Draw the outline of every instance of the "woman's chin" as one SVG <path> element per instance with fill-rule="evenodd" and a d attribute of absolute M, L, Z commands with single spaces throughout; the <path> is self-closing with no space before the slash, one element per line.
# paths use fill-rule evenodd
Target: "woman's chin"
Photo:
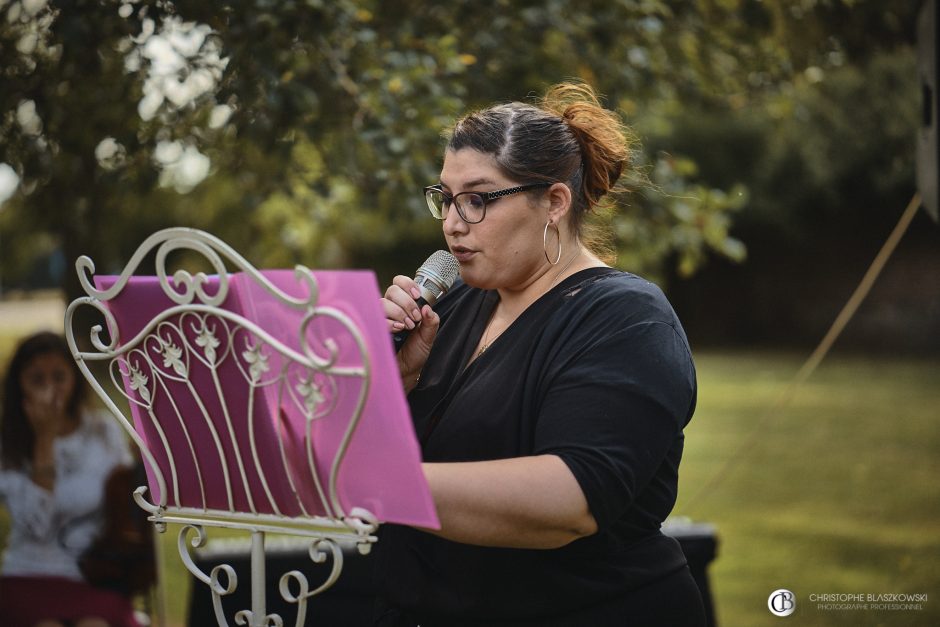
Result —
<path fill-rule="evenodd" d="M 460 268 L 460 277 L 463 282 L 470 287 L 481 289 L 492 289 L 492 285 L 482 277 L 479 273 L 467 268 L 462 265 Z"/>

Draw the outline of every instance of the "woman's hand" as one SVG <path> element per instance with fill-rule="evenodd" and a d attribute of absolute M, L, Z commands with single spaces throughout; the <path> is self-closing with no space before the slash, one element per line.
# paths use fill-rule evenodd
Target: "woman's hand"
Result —
<path fill-rule="evenodd" d="M 66 423 L 65 399 L 58 393 L 54 386 L 24 388 L 22 408 L 35 434 L 32 461 L 32 480 L 41 487 L 51 491 L 55 482 L 54 440 Z"/>
<path fill-rule="evenodd" d="M 406 393 L 415 387 L 422 369 L 427 359 L 436 336 L 440 321 L 439 317 L 428 304 L 420 307 L 416 301 L 420 296 L 420 291 L 413 279 L 399 274 L 393 280 L 393 284 L 388 287 L 382 300 L 382 304 L 390 333 L 396 333 L 406 330 L 412 331 L 397 354 L 398 365 Z"/>
<path fill-rule="evenodd" d="M 60 431 L 67 420 L 65 408 L 65 400 L 61 395 L 57 394 L 54 386 L 47 386 L 40 388 L 24 388 L 23 410 L 34 432 L 37 441 L 47 440 L 51 441 Z"/>

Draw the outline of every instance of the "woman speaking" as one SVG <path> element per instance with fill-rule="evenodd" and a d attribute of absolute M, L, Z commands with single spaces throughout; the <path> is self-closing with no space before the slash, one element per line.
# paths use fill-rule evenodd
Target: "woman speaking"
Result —
<path fill-rule="evenodd" d="M 659 288 L 640 277 L 611 268 L 585 220 L 612 196 L 631 155 L 630 134 L 617 115 L 601 106 L 593 91 L 583 84 L 563 84 L 551 88 L 537 106 L 513 101 L 466 115 L 450 130 L 439 182 L 425 189 L 430 212 L 441 221 L 447 245 L 460 264 L 460 280 L 434 307 L 417 305 L 418 291 L 412 278 L 398 275 L 381 300 L 391 333 L 411 330 L 397 357 L 423 454 L 424 469 L 442 525 L 438 531 L 386 525 L 377 544 L 378 625 L 437 627 L 512 625 L 537 627 L 699 626 L 705 623 L 702 601 L 678 543 L 659 529 L 675 503 L 684 431 L 695 407 L 696 379 L 688 342 L 676 315 Z"/>

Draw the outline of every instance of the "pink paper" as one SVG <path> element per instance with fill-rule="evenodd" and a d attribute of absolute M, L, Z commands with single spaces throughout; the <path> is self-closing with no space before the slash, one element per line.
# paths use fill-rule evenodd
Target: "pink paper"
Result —
<path fill-rule="evenodd" d="M 137 429 L 154 454 L 167 483 L 167 505 L 288 515 L 336 515 L 320 496 L 328 493 L 328 475 L 361 393 L 366 393 L 361 417 L 339 468 L 336 493 L 347 515 L 353 507 L 365 507 L 382 521 L 436 528 L 440 527 L 420 463 L 420 452 L 396 366 L 392 344 L 380 306 L 378 286 L 373 273 L 365 271 L 313 271 L 319 287 L 317 306 L 343 313 L 360 331 L 368 358 L 364 363 L 353 335 L 334 317 L 319 315 L 307 329 L 308 343 L 316 355 L 326 360 L 330 353 L 323 340 L 330 337 L 336 348 L 335 368 L 370 368 L 368 389 L 357 376 L 329 376 L 300 367 L 264 344 L 252 354 L 257 338 L 218 315 L 197 313 L 176 314 L 154 330 L 138 351 L 130 352 L 120 374 Z M 278 341 L 302 354 L 299 335 L 305 311 L 281 303 L 246 275 L 231 274 L 228 296 L 220 308 L 252 321 Z M 164 293 L 156 277 L 135 276 L 108 305 L 119 326 L 121 344 L 131 341 L 154 317 L 175 305 Z M 293 270 L 269 270 L 261 273 L 285 294 L 306 299 L 307 286 L 296 279 Z M 174 482 L 168 456 L 148 407 L 170 445 L 177 476 Z M 313 436 L 313 459 L 319 484 L 311 478 L 306 440 L 309 429 Z M 95 278 L 97 289 L 109 289 L 117 277 L 101 276 Z M 148 467 L 149 486 L 155 500 L 161 497 L 152 472 Z M 210 277 L 205 293 L 217 294 L 218 277 Z M 259 377 L 252 396 L 250 381 L 253 364 Z M 136 390 L 127 363 L 138 370 Z M 250 437 L 254 437 L 257 459 L 251 452 Z M 304 402 L 309 403 L 313 418 L 309 421 Z M 186 380 L 199 392 L 200 404 Z"/>

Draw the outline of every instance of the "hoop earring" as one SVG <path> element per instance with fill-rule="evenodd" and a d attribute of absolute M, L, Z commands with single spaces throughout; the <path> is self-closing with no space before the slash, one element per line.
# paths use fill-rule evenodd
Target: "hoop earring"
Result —
<path fill-rule="evenodd" d="M 543 234 L 543 251 L 548 262 L 553 266 L 558 264 L 562 255 L 562 246 L 560 238 L 560 231 L 557 225 L 555 225 L 550 219 L 546 224 Z M 556 259 L 553 263 L 551 260 L 547 251 L 547 234 L 549 226 L 554 226 L 558 239 L 558 251 Z"/>

